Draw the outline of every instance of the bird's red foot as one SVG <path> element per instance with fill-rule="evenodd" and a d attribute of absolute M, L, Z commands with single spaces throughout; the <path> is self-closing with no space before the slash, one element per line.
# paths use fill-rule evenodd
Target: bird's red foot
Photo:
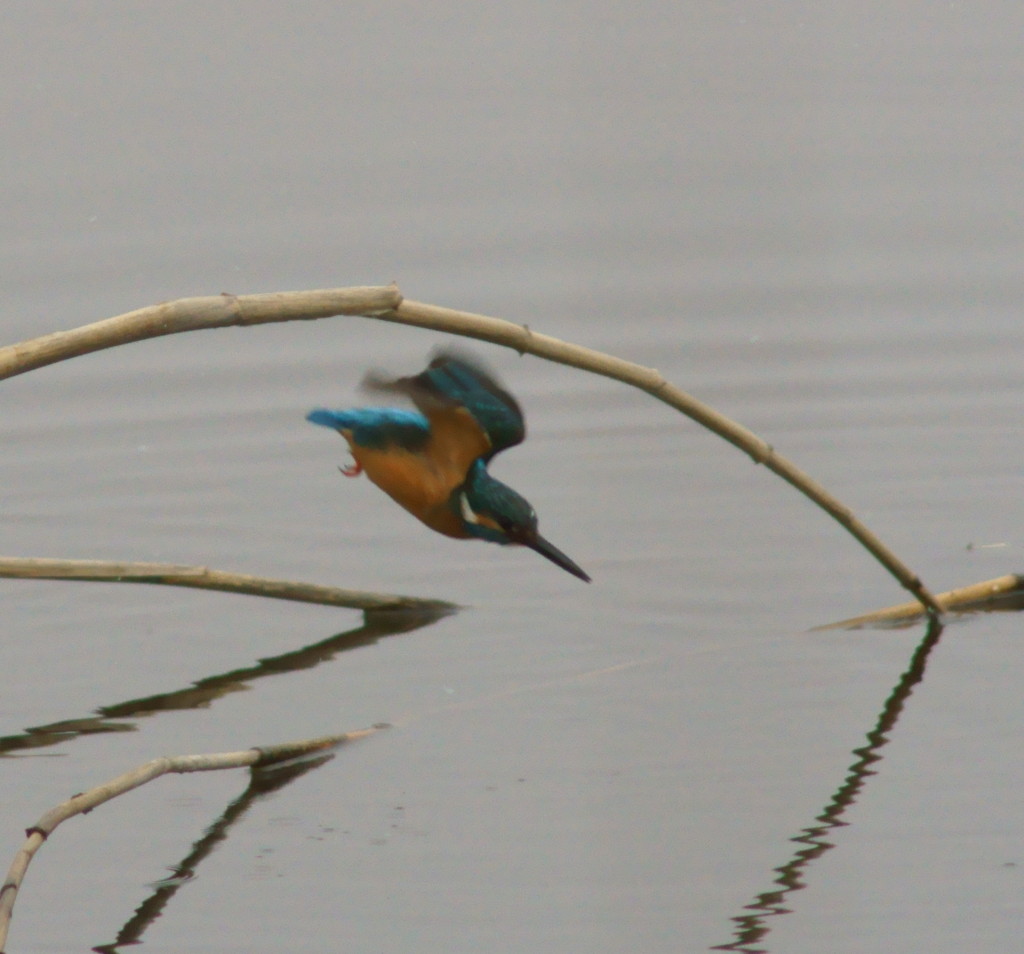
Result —
<path fill-rule="evenodd" d="M 357 461 L 353 461 L 351 465 L 339 467 L 340 472 L 347 477 L 356 477 L 362 473 L 363 471 L 362 465 Z"/>

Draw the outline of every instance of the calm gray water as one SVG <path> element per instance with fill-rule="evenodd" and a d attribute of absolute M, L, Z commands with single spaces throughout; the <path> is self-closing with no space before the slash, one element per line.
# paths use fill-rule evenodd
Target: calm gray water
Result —
<path fill-rule="evenodd" d="M 735 450 L 664 407 L 618 384 L 488 346 L 478 347 L 524 404 L 532 433 L 493 470 L 536 504 L 543 532 L 595 577 L 589 588 L 531 553 L 451 541 L 429 533 L 367 482 L 339 478 L 343 442 L 302 420 L 309 407 L 354 405 L 367 368 L 414 373 L 443 336 L 352 317 L 317 322 L 180 335 L 81 358 L 3 382 L 1 506 L 5 555 L 165 561 L 447 599 L 467 607 L 456 615 L 392 631 L 353 612 L 143 586 L 1 581 L 5 621 L 0 660 L 1 869 L 48 806 L 158 755 L 225 750 L 393 723 L 305 774 L 252 791 L 242 771 L 164 779 L 65 825 L 38 854 L 18 901 L 9 951 L 78 951 L 141 938 L 147 951 L 692 952 L 715 948 L 788 954 L 1003 952 L 1019 948 L 1024 882 L 1022 623 L 1014 612 L 959 621 L 921 649 L 925 629 L 810 634 L 812 626 L 904 600 L 903 591 L 827 517 Z M 755 430 L 837 493 L 937 591 L 1024 569 L 1021 426 L 1024 12 L 1018 3 L 513 4 L 6 4 L 0 49 L 3 341 L 16 341 L 176 297 L 397 282 L 410 298 L 499 316 L 640 362 Z M 192 877 L 175 890 L 158 883 L 183 866 Z"/>

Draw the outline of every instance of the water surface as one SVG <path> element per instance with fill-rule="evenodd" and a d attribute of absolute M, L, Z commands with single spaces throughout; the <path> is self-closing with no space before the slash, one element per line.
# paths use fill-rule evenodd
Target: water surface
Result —
<path fill-rule="evenodd" d="M 533 554 L 441 539 L 419 526 L 367 482 L 339 478 L 342 442 L 302 421 L 310 406 L 354 404 L 366 368 L 412 373 L 444 337 L 360 318 L 188 334 L 92 355 L 4 382 L 2 505 L 5 554 L 172 562 L 453 600 L 466 608 L 416 629 L 383 626 L 351 612 L 152 587 L 6 581 L 0 703 L 7 858 L 25 827 L 54 802 L 160 754 L 229 750 L 389 722 L 394 725 L 296 778 L 253 792 L 243 772 L 165 779 L 65 826 L 38 855 L 19 900 L 9 949 L 82 950 L 140 936 L 149 950 L 560 951 L 1004 951 L 1017 947 L 1022 879 L 1020 619 L 1010 612 L 958 622 L 912 667 L 924 628 L 813 635 L 809 627 L 904 599 L 887 575 L 823 514 L 733 449 L 639 392 L 565 368 L 479 345 L 526 408 L 531 437 L 493 467 L 537 506 L 543 532 L 595 577 L 588 587 Z M 5 121 L 0 255 L 4 340 L 15 341 L 182 296 L 397 282 L 410 298 L 496 315 L 642 363 L 752 428 L 837 493 L 937 591 L 1021 569 L 1021 220 L 1021 13 L 1015 4 L 650 4 L 641 12 L 612 4 L 295 6 L 170 3 L 135 9 L 104 3 L 10 7 L 0 59 Z M 174 892 L 153 885 L 182 864 L 194 875 Z"/>

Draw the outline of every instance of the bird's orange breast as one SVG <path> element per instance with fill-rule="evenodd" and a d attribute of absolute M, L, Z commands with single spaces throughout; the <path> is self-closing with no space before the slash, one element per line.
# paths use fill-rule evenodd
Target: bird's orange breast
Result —
<path fill-rule="evenodd" d="M 445 467 L 429 455 L 429 445 L 425 452 L 414 452 L 393 445 L 383 450 L 359 446 L 352 441 L 350 432 L 341 431 L 349 444 L 352 455 L 371 481 L 411 514 L 435 531 L 452 537 L 463 538 L 469 536 L 458 516 L 449 506 L 450 495 L 465 479 L 465 473 L 460 473 L 452 467 Z"/>

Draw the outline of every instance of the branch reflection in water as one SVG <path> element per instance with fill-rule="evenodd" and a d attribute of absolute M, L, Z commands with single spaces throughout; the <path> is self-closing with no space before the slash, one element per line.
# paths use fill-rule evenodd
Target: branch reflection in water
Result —
<path fill-rule="evenodd" d="M 0 758 L 33 749 L 51 746 L 83 736 L 102 733 L 135 731 L 136 723 L 119 720 L 149 717 L 160 712 L 207 707 L 220 697 L 243 689 L 256 680 L 314 667 L 330 660 L 337 654 L 373 644 L 384 638 L 413 631 L 435 623 L 453 610 L 440 608 L 417 610 L 373 610 L 364 612 L 362 625 L 300 649 L 260 660 L 255 665 L 200 679 L 186 688 L 100 707 L 91 715 L 64 720 L 29 728 L 21 733 L 0 737 Z"/>
<path fill-rule="evenodd" d="M 761 893 L 744 909 L 750 913 L 734 916 L 735 932 L 734 941 L 715 946 L 711 950 L 737 952 L 741 954 L 768 954 L 768 949 L 759 945 L 770 932 L 770 918 L 791 913 L 793 909 L 786 906 L 787 896 L 805 887 L 804 875 L 814 861 L 837 845 L 825 837 L 830 830 L 848 825 L 843 819 L 846 810 L 854 804 L 868 778 L 876 774 L 872 766 L 882 759 L 881 749 L 887 744 L 901 714 L 914 689 L 923 679 L 930 654 L 939 642 L 943 629 L 938 621 L 932 618 L 905 671 L 886 700 L 873 728 L 866 733 L 867 744 L 852 751 L 856 758 L 849 767 L 844 780 L 815 820 L 817 824 L 805 828 L 789 840 L 801 846 L 789 861 L 775 869 L 773 883 L 782 886 Z"/>

